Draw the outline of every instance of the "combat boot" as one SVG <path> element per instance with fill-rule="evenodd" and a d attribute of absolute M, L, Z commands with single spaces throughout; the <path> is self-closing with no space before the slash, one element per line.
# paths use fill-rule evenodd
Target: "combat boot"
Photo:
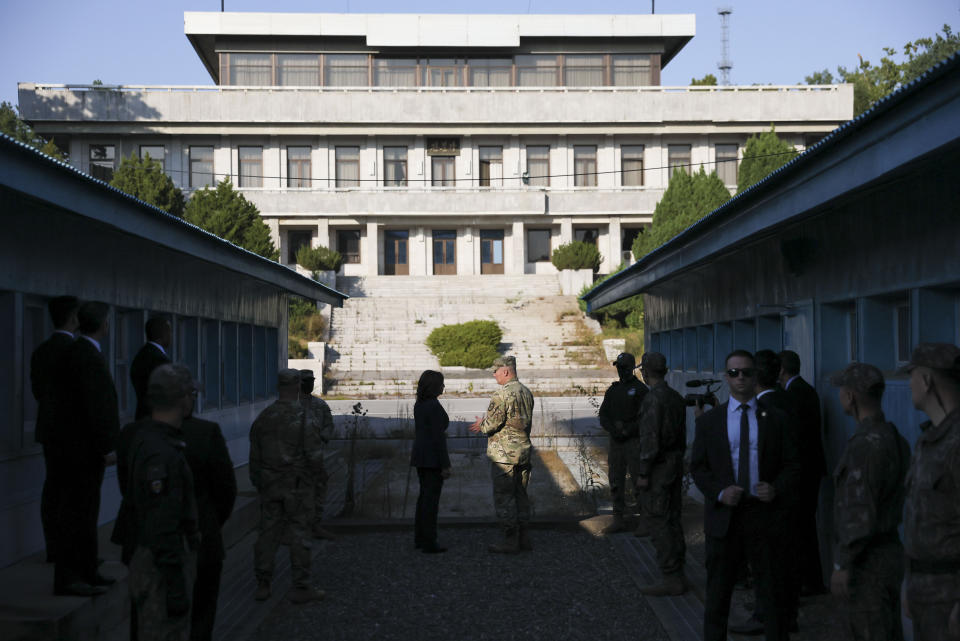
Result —
<path fill-rule="evenodd" d="M 257 584 L 257 588 L 255 594 L 255 600 L 260 601 L 265 601 L 269 599 L 271 595 L 271 585 L 269 580 L 265 579 L 258 579 Z"/>
<path fill-rule="evenodd" d="M 626 531 L 627 528 L 622 515 L 618 514 L 614 514 L 613 521 L 602 530 L 603 534 L 607 535 Z"/>
<path fill-rule="evenodd" d="M 671 574 L 665 575 L 660 583 L 651 585 L 641 586 L 638 590 L 643 594 L 649 596 L 677 596 L 686 593 L 686 584 L 682 574 Z"/>
<path fill-rule="evenodd" d="M 503 542 L 496 544 L 492 544 L 488 546 L 488 551 L 492 553 L 512 554 L 516 554 L 520 552 L 519 535 L 516 528 L 506 529 Z"/>
<path fill-rule="evenodd" d="M 305 588 L 295 588 L 290 592 L 289 597 L 290 601 L 295 604 L 304 604 L 313 601 L 322 601 L 325 597 L 325 592 L 311 587 Z"/>
<path fill-rule="evenodd" d="M 519 549 L 522 551 L 532 551 L 533 547 L 529 537 L 529 524 L 520 524 L 519 529 Z"/>

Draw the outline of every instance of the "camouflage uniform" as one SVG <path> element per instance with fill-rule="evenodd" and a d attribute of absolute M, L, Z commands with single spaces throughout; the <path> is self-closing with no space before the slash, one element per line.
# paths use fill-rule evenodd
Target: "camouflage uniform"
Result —
<path fill-rule="evenodd" d="M 849 441 L 835 472 L 834 526 L 835 536 L 834 560 L 836 569 L 849 570 L 849 600 L 846 604 L 849 615 L 849 632 L 853 639 L 903 639 L 900 612 L 900 588 L 903 577 L 903 550 L 898 533 L 905 493 L 903 484 L 909 459 L 909 445 L 893 425 L 881 415 L 863 419 Z"/>
<path fill-rule="evenodd" d="M 686 412 L 683 398 L 665 382 L 661 381 L 655 384 L 646 395 L 640 407 L 639 438 L 640 453 L 636 465 L 636 475 L 649 478 L 649 484 L 640 496 L 651 531 L 651 539 L 657 553 L 657 562 L 664 576 L 682 573 L 685 555 L 685 542 L 681 521 L 683 464 L 686 445 Z"/>
<path fill-rule="evenodd" d="M 276 553 L 286 522 L 291 536 L 290 551 L 294 588 L 310 589 L 311 529 L 313 519 L 315 476 L 322 467 L 323 444 L 318 431 L 309 428 L 310 414 L 298 400 L 277 400 L 260 414 L 251 426 L 249 471 L 252 483 L 258 490 L 261 510 L 258 539 L 255 545 L 255 571 L 258 581 L 269 581 L 272 577 Z"/>
<path fill-rule="evenodd" d="M 196 550 L 199 540 L 193 476 L 183 453 L 185 446 L 180 429 L 149 419 L 138 432 L 131 444 L 128 461 L 132 486 L 130 507 L 136 527 L 136 545 L 129 565 L 131 597 L 137 611 L 138 641 L 186 641 L 190 634 L 190 598 L 196 573 Z"/>
<path fill-rule="evenodd" d="M 611 384 L 605 394 L 599 410 L 600 425 L 609 435 L 608 466 L 608 478 L 615 517 L 622 517 L 626 502 L 625 489 L 626 474 L 629 463 L 637 460 L 640 454 L 640 442 L 638 438 L 638 429 L 640 408 L 648 388 L 634 376 L 626 381 L 617 381 Z"/>
<path fill-rule="evenodd" d="M 494 393 L 480 427 L 482 433 L 488 436 L 487 456 L 492 462 L 493 496 L 496 514 L 502 528 L 507 534 L 530 521 L 530 505 L 526 490 L 529 480 L 531 468 L 530 458 L 531 448 L 530 436 L 534 400 L 530 390 L 515 379 L 507 382 Z"/>
<path fill-rule="evenodd" d="M 314 522 L 319 523 L 323 516 L 328 479 L 328 475 L 325 469 L 323 454 L 323 449 L 333 436 L 334 426 L 331 409 L 324 400 L 311 395 L 301 400 L 303 400 L 312 417 L 311 422 L 322 444 L 317 463 L 318 467 L 315 473 L 314 498 Z"/>

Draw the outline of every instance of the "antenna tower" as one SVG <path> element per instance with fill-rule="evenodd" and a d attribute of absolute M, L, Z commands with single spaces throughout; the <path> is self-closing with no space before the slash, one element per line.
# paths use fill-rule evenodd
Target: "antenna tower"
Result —
<path fill-rule="evenodd" d="M 729 18 L 733 11 L 732 7 L 727 6 L 718 8 L 717 12 L 720 17 L 721 23 L 721 34 L 722 56 L 717 68 L 721 71 L 721 85 L 730 85 L 730 71 L 733 65 L 729 55 Z"/>

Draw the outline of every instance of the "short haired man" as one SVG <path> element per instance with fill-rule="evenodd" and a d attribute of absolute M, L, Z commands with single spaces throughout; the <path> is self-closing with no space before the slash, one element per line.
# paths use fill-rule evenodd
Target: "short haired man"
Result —
<path fill-rule="evenodd" d="M 795 435 L 787 426 L 787 418 L 780 410 L 759 407 L 755 396 L 756 370 L 753 354 L 743 350 L 735 350 L 726 357 L 724 377 L 730 391 L 730 400 L 697 418 L 691 465 L 694 481 L 704 496 L 704 521 L 707 579 L 704 620 L 704 641 L 725 641 L 732 593 L 740 571 L 748 558 L 760 584 L 760 593 L 764 600 L 764 629 L 766 641 L 778 641 L 786 636 L 786 591 L 783 584 L 780 544 L 787 512 L 787 498 L 795 491 L 798 469 Z"/>
<path fill-rule="evenodd" d="M 334 428 L 332 413 L 328 404 L 324 400 L 313 395 L 315 384 L 315 376 L 312 370 L 308 369 L 299 369 L 301 385 L 300 399 L 312 417 L 311 423 L 321 442 L 325 447 L 333 436 Z M 319 468 L 315 475 L 314 518 L 311 529 L 312 534 L 315 538 L 327 540 L 334 540 L 336 535 L 322 527 L 322 520 L 324 509 L 328 478 L 323 458 L 323 452 L 321 451 L 319 461 Z"/>
<path fill-rule="evenodd" d="M 54 330 L 50 337 L 38 346 L 31 355 L 30 368 L 31 388 L 37 403 L 37 414 L 35 430 L 35 441 L 41 444 L 43 448 L 46 475 L 41 496 L 41 519 L 46 547 L 47 562 L 53 562 L 55 558 L 56 533 L 58 529 L 57 512 L 58 498 L 64 480 L 57 477 L 57 465 L 51 461 L 51 451 L 48 442 L 51 434 L 55 433 L 59 421 L 66 420 L 63 416 L 57 416 L 57 408 L 65 391 L 56 384 L 59 370 L 63 367 L 67 352 L 75 338 L 74 333 L 78 325 L 77 314 L 80 303 L 75 296 L 59 296 L 48 301 L 48 309 Z"/>
<path fill-rule="evenodd" d="M 156 367 L 171 362 L 168 352 L 172 343 L 172 326 L 169 319 L 164 316 L 155 315 L 148 319 L 145 325 L 146 342 L 135 355 L 131 362 L 130 371 L 130 378 L 135 392 L 137 403 L 135 417 L 138 420 L 149 415 L 150 411 L 147 395 L 147 387 L 149 376 Z"/>
<path fill-rule="evenodd" d="M 526 489 L 529 481 L 531 469 L 531 448 L 530 435 L 534 402 L 532 392 L 517 380 L 516 361 L 514 356 L 503 356 L 494 360 L 491 370 L 500 388 L 494 392 L 485 415 L 478 418 L 468 429 L 472 432 L 485 434 L 488 438 L 487 455 L 492 465 L 493 496 L 496 515 L 504 536 L 503 543 L 488 545 L 489 552 L 512 554 L 531 549 L 528 532 L 530 517 L 530 505 Z"/>
<path fill-rule="evenodd" d="M 907 493 L 904 517 L 904 541 L 908 566 L 907 570 L 905 607 L 913 620 L 914 641 L 930 641 L 936 639 L 960 639 L 960 463 L 960 347 L 947 343 L 921 343 L 915 349 L 904 371 L 909 372 L 912 401 L 915 407 L 927 414 L 929 420 L 921 425 L 922 434 L 916 443 L 907 478 Z"/>
<path fill-rule="evenodd" d="M 874 365 L 852 362 L 847 368 L 831 377 L 830 382 L 839 388 L 839 401 L 845 413 L 857 421 L 857 429 L 848 441 L 834 474 L 834 571 L 831 578 L 831 589 L 835 596 L 840 597 L 848 612 L 848 632 L 853 639 L 899 640 L 903 638 L 900 614 L 900 587 L 903 577 L 903 548 L 898 533 L 905 493 L 904 484 L 909 458 L 909 446 L 892 423 L 886 421 L 881 406 L 885 384 L 883 375 Z"/>

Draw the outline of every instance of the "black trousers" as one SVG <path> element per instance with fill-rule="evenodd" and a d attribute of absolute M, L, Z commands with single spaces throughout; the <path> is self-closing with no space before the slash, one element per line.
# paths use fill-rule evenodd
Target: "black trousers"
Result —
<path fill-rule="evenodd" d="M 821 591 L 824 587 L 824 581 L 817 529 L 816 517 L 818 506 L 821 477 L 801 479 L 800 499 L 797 511 L 797 526 L 796 531 L 798 551 L 797 556 L 797 563 L 799 570 L 798 580 L 802 586 L 814 591 Z"/>
<path fill-rule="evenodd" d="M 103 458 L 86 456 L 80 459 L 68 453 L 59 452 L 49 458 L 60 485 L 55 512 L 56 550 L 54 581 L 55 588 L 62 588 L 76 581 L 91 582 L 97 574 L 98 541 L 97 524 L 100 505 L 100 493 L 105 468 Z"/>
<path fill-rule="evenodd" d="M 223 563 L 218 559 L 205 559 L 201 557 L 198 560 L 196 581 L 194 585 L 193 598 L 191 609 L 191 626 L 190 637 L 191 641 L 211 641 L 216 617 L 217 606 Z"/>
<path fill-rule="evenodd" d="M 49 562 L 55 559 L 56 555 L 57 523 L 57 513 L 60 501 L 59 495 L 62 490 L 62 480 L 58 478 L 59 467 L 51 460 L 52 454 L 49 448 L 44 444 L 43 451 L 45 466 L 45 479 L 42 490 L 40 507 L 42 528 L 44 535 L 47 560 Z"/>
<path fill-rule="evenodd" d="M 437 522 L 440 496 L 442 491 L 443 481 L 440 468 L 433 468 L 417 467 L 420 488 L 417 503 L 415 518 L 415 543 L 420 546 L 428 546 L 437 544 Z"/>
<path fill-rule="evenodd" d="M 768 506 L 755 499 L 748 499 L 734 510 L 726 537 L 706 537 L 706 559 L 707 579 L 704 621 L 704 641 L 726 641 L 728 620 L 732 593 L 740 571 L 748 560 L 754 571 L 764 616 L 764 632 L 766 641 L 780 641 L 787 638 L 786 613 L 789 592 L 784 580 L 784 552 L 780 546 L 788 520 L 783 513 L 770 510 Z"/>

